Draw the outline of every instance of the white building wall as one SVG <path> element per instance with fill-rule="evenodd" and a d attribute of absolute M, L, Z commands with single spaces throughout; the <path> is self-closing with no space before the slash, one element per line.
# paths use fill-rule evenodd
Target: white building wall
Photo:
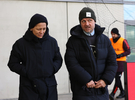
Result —
<path fill-rule="evenodd" d="M 28 27 L 28 24 L 30 19 L 35 13 L 39 13 L 45 15 L 47 18 L 49 23 L 50 35 L 57 39 L 63 59 L 65 59 L 64 58 L 65 49 L 66 49 L 65 45 L 69 36 L 70 36 L 69 32 L 71 28 L 75 25 L 79 24 L 78 15 L 79 11 L 84 7 L 86 6 L 85 3 L 77 3 L 57 2 L 37 1 L 0 1 L 0 52 L 0 99 L 12 98 L 16 98 L 18 97 L 19 81 L 19 75 L 10 71 L 7 65 L 7 64 L 12 46 L 14 42 L 18 39 L 23 36 Z M 68 93 L 70 92 L 70 86 L 68 77 L 68 73 L 65 65 L 64 60 L 63 60 L 63 64 L 59 72 L 56 74 L 56 78 L 58 83 L 58 92 L 59 94 Z M 123 21 L 123 5 L 118 4 L 118 5 L 107 4 L 108 7 L 116 18 L 117 19 L 121 21 Z M 123 37 L 124 35 L 124 25 L 118 22 L 114 23 L 116 24 L 111 25 L 110 29 L 113 27 L 118 27 Z M 100 15 L 105 16 L 106 14 L 106 17 L 109 13 L 105 12 L 100 14 Z M 113 83 L 109 88 L 109 89 L 113 89 L 112 88 Z M 94 6 L 91 7 L 95 10 Z M 103 4 L 97 4 L 101 6 Z M 91 5 L 96 5 L 94 4 L 89 4 Z"/>

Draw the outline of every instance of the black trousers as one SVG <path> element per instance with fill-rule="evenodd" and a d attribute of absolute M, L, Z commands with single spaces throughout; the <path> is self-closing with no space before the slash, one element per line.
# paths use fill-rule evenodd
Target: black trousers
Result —
<path fill-rule="evenodd" d="M 123 89 L 121 80 L 122 72 L 117 72 L 115 78 L 115 82 L 112 93 L 115 94 L 118 88 L 119 88 L 122 93 Z"/>

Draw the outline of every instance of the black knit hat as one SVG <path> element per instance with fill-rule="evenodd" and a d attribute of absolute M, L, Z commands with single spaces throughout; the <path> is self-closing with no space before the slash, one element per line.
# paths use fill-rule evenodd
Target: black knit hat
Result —
<path fill-rule="evenodd" d="M 119 30 L 117 28 L 113 28 L 111 31 L 111 33 L 114 33 L 119 35 Z"/>
<path fill-rule="evenodd" d="M 47 26 L 48 24 L 48 22 L 46 17 L 40 14 L 36 14 L 32 16 L 29 23 L 29 29 L 34 28 L 38 23 L 45 22 Z"/>
<path fill-rule="evenodd" d="M 87 7 L 85 7 L 80 11 L 79 16 L 79 21 L 82 22 L 80 21 L 84 18 L 92 18 L 96 23 L 96 17 L 94 12 L 91 8 Z"/>

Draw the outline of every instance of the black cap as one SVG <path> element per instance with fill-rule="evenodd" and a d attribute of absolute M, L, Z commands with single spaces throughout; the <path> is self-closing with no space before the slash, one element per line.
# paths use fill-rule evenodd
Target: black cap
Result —
<path fill-rule="evenodd" d="M 29 23 L 29 29 L 34 28 L 38 23 L 45 22 L 47 26 L 48 24 L 48 22 L 46 17 L 40 14 L 36 14 L 32 16 Z"/>
<path fill-rule="evenodd" d="M 96 17 L 94 12 L 91 8 L 87 7 L 85 7 L 80 11 L 79 16 L 79 21 L 82 22 L 80 21 L 84 18 L 92 18 L 96 23 Z"/>
<path fill-rule="evenodd" d="M 119 30 L 117 28 L 113 28 L 111 31 L 111 33 L 114 33 L 119 35 Z"/>

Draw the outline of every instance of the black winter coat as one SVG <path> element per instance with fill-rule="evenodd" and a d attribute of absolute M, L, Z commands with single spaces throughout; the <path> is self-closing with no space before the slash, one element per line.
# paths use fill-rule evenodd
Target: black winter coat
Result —
<path fill-rule="evenodd" d="M 97 57 L 95 61 L 95 59 L 92 51 L 87 41 L 82 37 L 83 31 L 80 25 L 78 25 L 74 27 L 70 30 L 71 36 L 69 39 L 66 45 L 67 49 L 66 50 L 65 57 L 65 61 L 67 68 L 69 72 L 71 84 L 71 89 L 73 93 L 73 100 L 107 100 L 109 99 L 107 87 L 98 89 L 93 88 L 89 89 L 86 86 L 86 84 L 92 80 L 95 81 L 97 81 L 101 79 L 104 80 L 107 85 L 111 84 L 115 76 L 116 71 L 117 69 L 117 65 L 115 52 L 108 37 L 103 34 L 104 29 L 97 25 L 95 26 L 96 42 L 96 51 Z"/>
<path fill-rule="evenodd" d="M 47 99 L 48 100 L 57 100 L 57 92 L 56 87 L 57 83 L 54 75 L 60 68 L 62 64 L 62 59 L 57 42 L 53 37 L 49 36 L 48 31 L 48 27 L 47 30 L 43 38 L 41 39 L 37 38 L 32 32 L 28 30 L 23 37 L 16 41 L 14 45 L 13 46 L 8 64 L 9 67 L 11 71 L 15 72 L 20 75 L 20 83 L 19 96 L 19 100 L 46 100 L 46 98 L 50 98 L 49 97 L 51 91 L 54 91 L 50 89 L 54 86 L 55 91 L 54 96 L 50 97 L 53 99 Z"/>

